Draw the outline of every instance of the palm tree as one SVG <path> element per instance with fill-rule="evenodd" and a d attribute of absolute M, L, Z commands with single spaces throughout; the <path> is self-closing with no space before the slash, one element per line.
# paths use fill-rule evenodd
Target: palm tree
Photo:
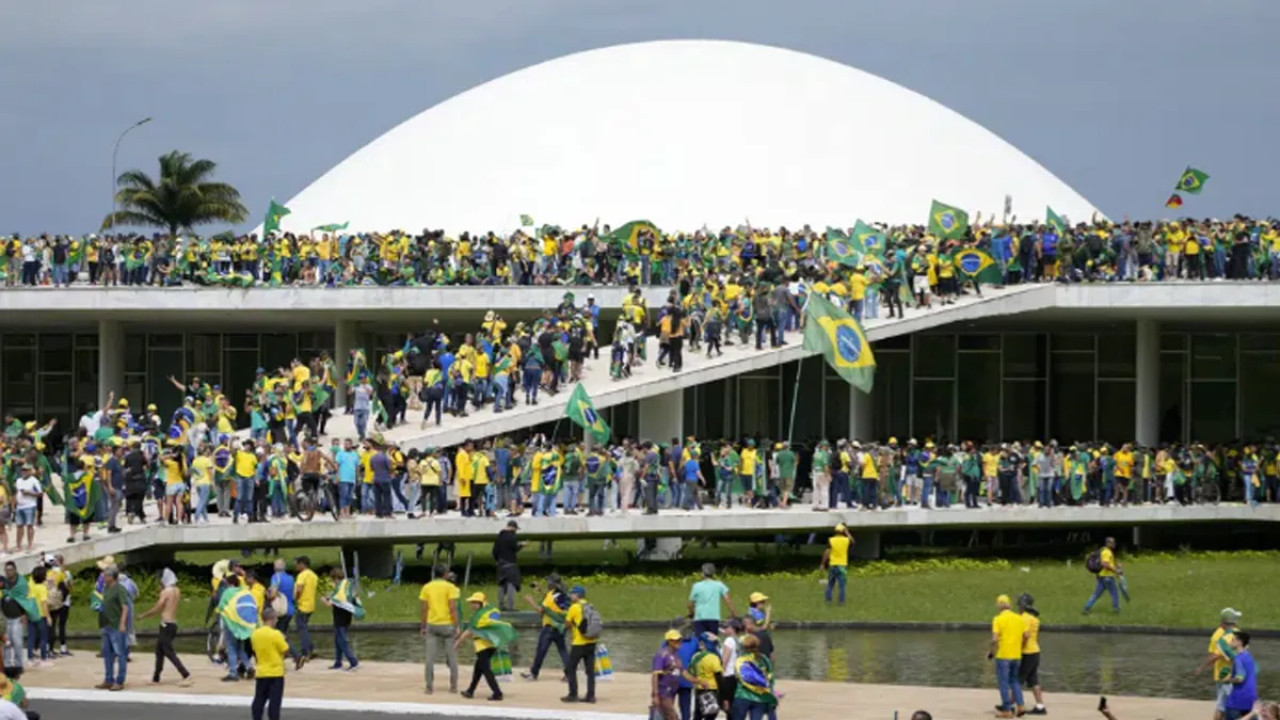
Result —
<path fill-rule="evenodd" d="M 207 159 L 193 160 L 190 154 L 175 150 L 159 157 L 160 172 L 157 181 L 140 170 L 126 171 L 117 178 L 116 204 L 122 209 L 114 211 L 103 220 L 102 229 L 120 226 L 149 226 L 167 228 L 171 237 L 183 229 L 191 230 L 197 225 L 221 222 L 236 224 L 246 220 L 247 210 L 241 202 L 239 192 L 229 184 L 210 181 L 217 164 Z"/>

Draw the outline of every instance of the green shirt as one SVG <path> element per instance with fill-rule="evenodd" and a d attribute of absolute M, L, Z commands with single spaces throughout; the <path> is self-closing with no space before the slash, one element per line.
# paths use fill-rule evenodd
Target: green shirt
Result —
<path fill-rule="evenodd" d="M 814 471 L 826 472 L 829 468 L 830 464 L 830 455 L 828 451 L 824 449 L 820 449 L 815 452 L 813 458 L 813 467 Z"/>
<path fill-rule="evenodd" d="M 796 465 L 797 461 L 795 453 L 789 449 L 785 449 L 775 453 L 775 460 L 777 464 L 780 477 L 787 479 L 794 479 L 796 471 Z"/>
<path fill-rule="evenodd" d="M 128 602 L 127 593 L 118 582 L 104 590 L 99 613 L 99 628 L 107 628 L 118 629 L 124 609 Z"/>

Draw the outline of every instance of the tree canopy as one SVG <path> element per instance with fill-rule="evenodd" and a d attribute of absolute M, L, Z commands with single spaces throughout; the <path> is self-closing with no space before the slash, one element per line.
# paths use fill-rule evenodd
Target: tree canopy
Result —
<path fill-rule="evenodd" d="M 181 230 L 192 230 L 198 225 L 222 222 L 234 224 L 242 222 L 247 218 L 247 210 L 241 202 L 239 192 L 229 184 L 211 181 L 217 164 L 208 159 L 193 159 L 190 154 L 175 150 L 159 157 L 159 177 L 153 178 L 140 170 L 128 170 L 117 177 L 116 210 L 104 218 L 102 229 L 124 226 L 158 227 L 167 229 L 170 235 L 175 235 Z"/>

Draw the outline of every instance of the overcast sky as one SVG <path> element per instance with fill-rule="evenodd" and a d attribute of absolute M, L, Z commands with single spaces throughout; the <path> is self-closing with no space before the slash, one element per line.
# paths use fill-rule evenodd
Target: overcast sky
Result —
<path fill-rule="evenodd" d="M 270 197 L 286 200 L 352 152 L 401 121 L 478 83 L 568 53 L 626 42 L 682 38 L 713 38 L 765 43 L 820 55 L 875 73 L 935 99 L 990 129 L 1033 157 L 1112 217 L 1164 215 L 1163 203 L 1185 165 L 1192 164 L 1212 174 L 1203 196 L 1189 199 L 1183 210 L 1198 215 L 1273 214 L 1277 200 L 1280 114 L 1280 0 L 1071 0 L 1065 3 L 1018 0 L 661 0 L 213 0 L 0 0 L 0 232 L 90 232 L 110 208 L 111 148 L 121 130 L 145 116 L 155 119 L 124 140 L 118 166 L 155 172 L 155 157 L 176 148 L 219 162 L 219 178 L 237 185 L 256 225 Z"/>

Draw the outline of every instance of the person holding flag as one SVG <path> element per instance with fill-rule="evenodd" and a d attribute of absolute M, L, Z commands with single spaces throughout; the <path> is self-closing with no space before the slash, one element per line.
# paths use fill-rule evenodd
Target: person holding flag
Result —
<path fill-rule="evenodd" d="M 336 567 L 331 570 L 331 578 L 334 584 L 334 589 L 331 595 L 321 600 L 332 609 L 335 640 L 335 662 L 331 669 L 338 670 L 343 669 L 343 658 L 347 658 L 348 664 L 347 671 L 354 671 L 360 664 L 349 643 L 349 632 L 353 619 L 363 619 L 365 613 L 359 599 L 357 590 L 352 580 L 347 579 L 343 569 Z"/>
<path fill-rule="evenodd" d="M 222 591 L 217 608 L 223 629 L 222 638 L 227 660 L 227 673 L 223 678 L 223 682 L 237 682 L 242 674 L 245 678 L 254 678 L 254 672 L 251 659 L 244 644 L 258 626 L 259 614 L 257 603 L 253 594 L 243 581 L 242 577 L 235 573 L 229 573 L 222 578 L 228 587 Z"/>
<path fill-rule="evenodd" d="M 484 592 L 475 592 L 467 600 L 472 612 L 463 631 L 454 642 L 455 649 L 467 639 L 472 639 L 476 656 L 472 679 L 468 688 L 460 694 L 465 698 L 472 699 L 482 677 L 491 689 L 490 701 L 501 701 L 504 697 L 493 670 L 494 657 L 503 652 L 517 637 L 516 631 L 510 623 L 501 620 L 498 609 L 488 604 Z"/>

